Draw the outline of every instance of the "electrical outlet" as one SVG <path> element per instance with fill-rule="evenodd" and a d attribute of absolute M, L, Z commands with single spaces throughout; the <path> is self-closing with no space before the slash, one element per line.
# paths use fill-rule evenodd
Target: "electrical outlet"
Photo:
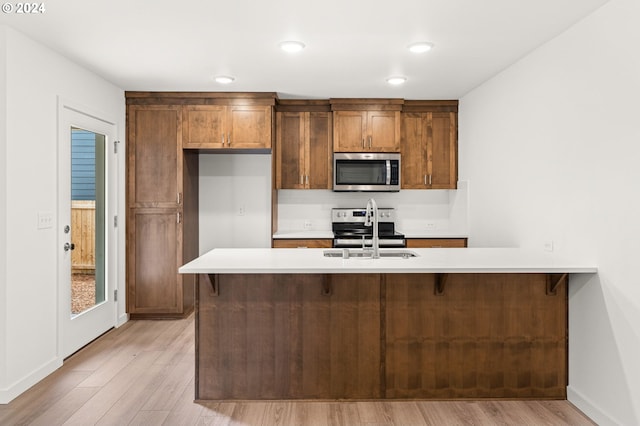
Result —
<path fill-rule="evenodd" d="M 47 229 L 52 228 L 54 224 L 54 220 L 53 213 L 49 212 L 38 212 L 38 216 L 37 229 Z"/>
<path fill-rule="evenodd" d="M 426 230 L 436 230 L 436 223 L 434 222 L 427 222 L 426 225 Z"/>
<path fill-rule="evenodd" d="M 305 220 L 304 223 L 304 229 L 307 230 L 313 229 L 312 228 L 312 221 L 310 220 Z"/>
<path fill-rule="evenodd" d="M 544 250 L 549 252 L 553 252 L 554 250 L 554 241 L 552 240 L 548 240 L 544 242 Z"/>
<path fill-rule="evenodd" d="M 238 216 L 244 216 L 246 213 L 246 209 L 244 205 L 241 205 L 238 210 Z"/>

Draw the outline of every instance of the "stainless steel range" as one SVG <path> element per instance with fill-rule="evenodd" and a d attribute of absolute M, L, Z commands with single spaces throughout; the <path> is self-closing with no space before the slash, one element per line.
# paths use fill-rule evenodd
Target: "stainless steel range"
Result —
<path fill-rule="evenodd" d="M 332 229 L 334 234 L 333 247 L 340 248 L 345 248 L 372 247 L 373 226 L 365 226 L 366 218 L 366 208 L 336 208 L 332 210 Z M 379 246 L 384 248 L 401 247 L 406 247 L 406 243 L 405 236 L 395 230 L 395 210 L 392 208 L 378 208 L 379 228 Z"/>

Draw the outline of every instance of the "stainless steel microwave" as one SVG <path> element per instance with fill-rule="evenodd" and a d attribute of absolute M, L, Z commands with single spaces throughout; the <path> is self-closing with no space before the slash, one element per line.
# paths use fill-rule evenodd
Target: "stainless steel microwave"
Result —
<path fill-rule="evenodd" d="M 400 190 L 400 181 L 401 159 L 399 153 L 334 153 L 333 160 L 333 191 L 367 191 L 396 192 Z"/>

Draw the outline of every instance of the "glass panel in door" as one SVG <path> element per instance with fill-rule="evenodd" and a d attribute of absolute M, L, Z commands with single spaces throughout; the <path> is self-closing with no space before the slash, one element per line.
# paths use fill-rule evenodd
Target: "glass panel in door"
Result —
<path fill-rule="evenodd" d="M 71 317 L 76 316 L 105 301 L 105 153 L 105 136 L 83 129 L 71 127 L 71 246 L 72 250 L 71 261 Z"/>

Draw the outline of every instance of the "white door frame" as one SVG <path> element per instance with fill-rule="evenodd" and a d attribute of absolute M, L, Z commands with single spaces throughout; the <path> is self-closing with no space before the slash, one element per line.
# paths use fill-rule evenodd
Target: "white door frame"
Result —
<path fill-rule="evenodd" d="M 117 139 L 118 131 L 116 121 L 108 118 L 85 107 L 59 98 L 58 103 L 57 214 L 57 225 L 58 277 L 57 281 L 58 307 L 58 341 L 57 354 L 60 359 L 67 357 L 109 329 L 118 325 L 118 304 L 114 299 L 114 292 L 118 287 L 118 264 L 119 250 L 118 235 L 112 219 L 117 215 L 119 198 L 118 173 L 119 168 L 118 157 L 114 152 L 114 144 Z M 64 233 L 64 226 L 70 223 L 70 188 L 64 189 L 61 185 L 70 182 L 70 130 L 72 126 L 105 135 L 105 278 L 105 304 L 77 316 L 75 325 L 70 322 L 70 286 L 69 277 L 71 252 L 63 250 L 64 243 L 69 242 L 69 235 Z M 76 327 L 80 319 L 100 323 L 85 327 Z"/>

